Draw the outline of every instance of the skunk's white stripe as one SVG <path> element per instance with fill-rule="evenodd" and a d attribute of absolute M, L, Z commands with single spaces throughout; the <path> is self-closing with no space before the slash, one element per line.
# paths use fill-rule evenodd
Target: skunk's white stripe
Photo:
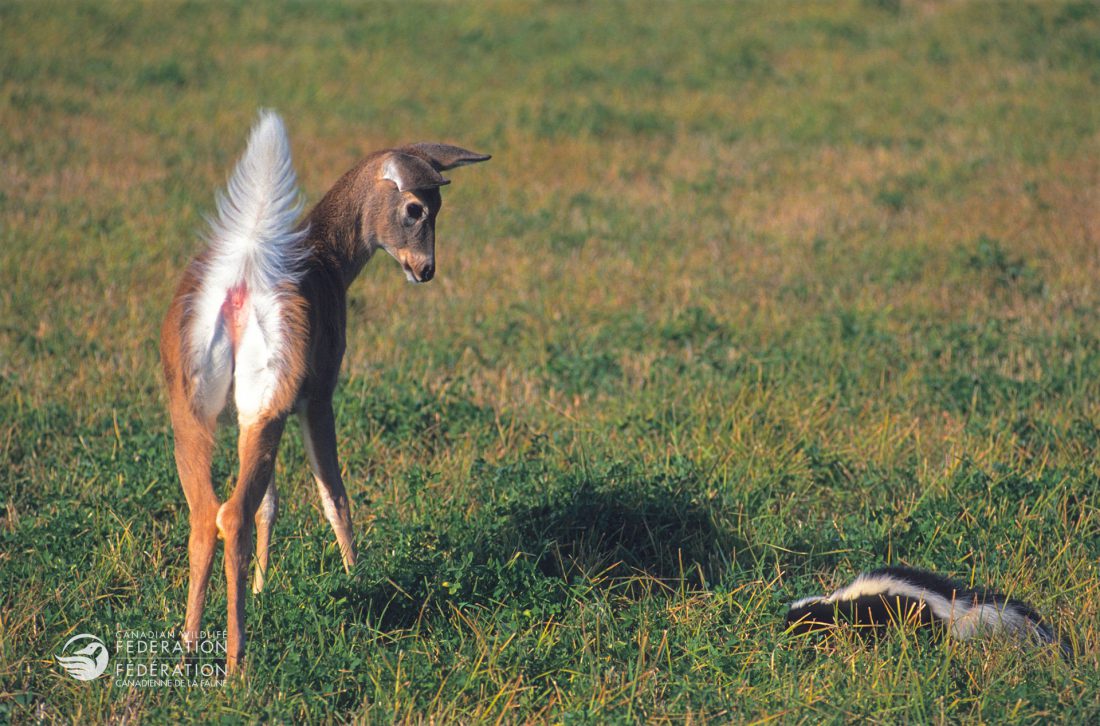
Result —
<path fill-rule="evenodd" d="M 820 596 L 811 596 L 789 603 L 788 608 L 790 610 L 794 610 L 802 608 L 814 603 L 832 601 L 824 597 Z"/>
<path fill-rule="evenodd" d="M 868 595 L 888 595 L 907 597 L 924 601 L 931 609 L 935 617 L 944 621 L 951 621 L 958 609 L 968 607 L 966 603 L 949 599 L 946 595 L 916 586 L 905 580 L 881 573 L 863 573 L 847 586 L 836 591 L 825 599 L 829 602 L 855 599 Z"/>
<path fill-rule="evenodd" d="M 194 380 L 195 402 L 201 414 L 212 418 L 224 407 L 231 383 L 235 386 L 235 401 L 242 417 L 260 413 L 275 388 L 284 339 L 281 323 L 279 292 L 282 285 L 298 280 L 307 251 L 300 243 L 306 232 L 293 230 L 302 207 L 285 127 L 278 114 L 263 110 L 251 133 L 247 148 L 231 175 L 226 192 L 217 196 L 218 216 L 210 221 L 210 254 L 201 273 L 201 283 L 192 303 L 192 321 L 188 338 L 188 356 Z M 227 321 L 224 309 L 231 298 L 239 304 L 234 317 Z"/>

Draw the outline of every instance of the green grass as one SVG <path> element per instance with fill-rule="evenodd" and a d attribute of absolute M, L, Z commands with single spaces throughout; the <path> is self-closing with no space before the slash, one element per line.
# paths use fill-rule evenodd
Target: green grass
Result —
<path fill-rule="evenodd" d="M 1100 714 L 1100 323 L 1100 6 L 1094 3 L 949 3 L 896 1 L 825 4 L 715 3 L 279 3 L 261 13 L 244 3 L 0 3 L 0 721 L 216 720 L 591 723 L 645 721 L 1094 722 Z M 303 189 L 311 203 L 364 152 L 412 140 L 446 140 L 495 155 L 489 164 L 453 172 L 439 229 L 439 273 L 432 285 L 411 287 L 388 258 L 376 259 L 352 289 L 348 353 L 336 405 L 342 456 L 363 557 L 349 578 L 319 508 L 296 425 L 289 427 L 277 468 L 283 505 L 266 593 L 248 602 L 248 671 L 221 689 L 134 689 L 70 680 L 52 659 L 71 634 L 179 628 L 186 594 L 187 508 L 177 482 L 155 348 L 160 318 L 259 106 L 276 107 L 287 119 Z M 1073 637 L 1080 654 L 1073 665 L 999 641 L 937 645 L 906 631 L 872 644 L 846 636 L 806 642 L 783 634 L 784 604 L 889 562 L 926 567 L 1026 599 Z M 206 626 L 224 628 L 225 596 L 217 565 Z M 215 481 L 233 482 L 233 432 L 226 428 Z"/>

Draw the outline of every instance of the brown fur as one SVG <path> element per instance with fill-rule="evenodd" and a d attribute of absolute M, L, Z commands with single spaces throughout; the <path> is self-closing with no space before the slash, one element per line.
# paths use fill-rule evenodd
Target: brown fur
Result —
<path fill-rule="evenodd" d="M 225 566 L 228 604 L 227 668 L 237 670 L 244 651 L 244 579 L 252 554 L 252 523 L 257 525 L 256 592 L 262 589 L 277 501 L 273 475 L 279 442 L 289 414 L 299 415 L 316 479 L 334 505 L 330 518 L 346 569 L 350 572 L 356 558 L 349 504 L 338 462 L 332 400 L 346 343 L 347 289 L 377 248 L 386 249 L 418 280 L 428 281 L 434 274 L 434 226 L 442 203 L 438 187 L 447 182 L 437 172 L 490 158 L 449 145 L 422 144 L 374 153 L 363 160 L 340 179 L 300 224 L 309 231 L 304 243 L 311 251 L 300 280 L 282 289 L 282 327 L 287 343 L 277 388 L 266 409 L 257 416 L 239 420 L 239 476 L 228 501 L 220 504 L 210 477 L 216 419 L 203 419 L 193 391 L 193 362 L 187 360 L 186 339 L 206 257 L 201 254 L 187 267 L 162 326 L 161 355 L 175 440 L 175 460 L 190 513 L 190 581 L 183 641 L 192 648 L 198 635 L 218 536 L 226 542 Z M 387 163 L 405 179 L 432 185 L 399 191 L 397 184 L 383 177 Z M 424 213 L 415 220 L 407 214 L 418 205 Z"/>

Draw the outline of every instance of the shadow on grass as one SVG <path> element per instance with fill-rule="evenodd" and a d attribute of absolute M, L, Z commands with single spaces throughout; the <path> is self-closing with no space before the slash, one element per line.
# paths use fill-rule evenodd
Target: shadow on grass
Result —
<path fill-rule="evenodd" d="M 553 469 L 542 463 L 528 461 L 476 470 L 480 509 L 461 520 L 445 514 L 416 527 L 380 517 L 372 540 L 377 543 L 365 551 L 352 582 L 338 585 L 330 595 L 343 601 L 354 615 L 383 630 L 409 627 L 428 612 L 446 605 L 491 607 L 550 615 L 563 609 L 570 601 L 594 591 L 614 590 L 619 597 L 639 597 L 658 591 L 704 588 L 752 554 L 733 534 L 715 525 L 715 509 L 703 494 L 702 476 L 690 463 L 679 462 L 655 476 L 618 463 L 593 471 Z"/>
<path fill-rule="evenodd" d="M 499 545 L 511 550 L 534 553 L 540 573 L 570 581 L 579 579 L 592 581 L 646 578 L 701 587 L 730 567 L 729 552 L 737 550 L 730 534 L 722 532 L 715 526 L 712 510 L 696 501 L 680 483 L 661 479 L 616 483 L 598 479 L 583 479 L 551 501 L 512 505 L 496 530 Z"/>

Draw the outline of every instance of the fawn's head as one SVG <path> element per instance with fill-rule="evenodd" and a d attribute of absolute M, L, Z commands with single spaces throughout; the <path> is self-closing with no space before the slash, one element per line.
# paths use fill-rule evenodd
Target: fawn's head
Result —
<path fill-rule="evenodd" d="M 490 156 L 472 152 L 456 146 L 433 143 L 417 143 L 387 152 L 380 158 L 378 190 L 379 197 L 373 222 L 373 236 L 379 245 L 400 263 L 409 282 L 429 282 L 435 274 L 435 222 L 441 206 L 440 186 L 451 183 L 439 173 L 460 166 L 489 160 Z"/>

